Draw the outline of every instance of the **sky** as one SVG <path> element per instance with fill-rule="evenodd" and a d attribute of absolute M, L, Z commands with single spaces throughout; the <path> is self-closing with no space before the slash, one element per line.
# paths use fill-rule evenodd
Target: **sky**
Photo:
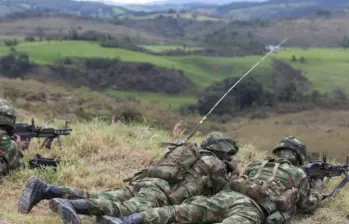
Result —
<path fill-rule="evenodd" d="M 94 1 L 99 1 L 108 3 L 123 4 L 143 4 L 153 2 L 160 2 L 163 0 L 96 0 Z"/>

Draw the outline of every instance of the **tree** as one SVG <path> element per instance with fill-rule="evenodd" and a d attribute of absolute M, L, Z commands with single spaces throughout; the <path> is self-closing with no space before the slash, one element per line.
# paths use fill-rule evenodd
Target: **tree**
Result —
<path fill-rule="evenodd" d="M 6 46 L 12 47 L 18 45 L 18 43 L 17 39 L 14 39 L 10 40 L 5 40 L 4 43 Z"/>
<path fill-rule="evenodd" d="M 44 37 L 44 31 L 42 27 L 39 26 L 35 28 L 35 32 L 39 39 L 39 41 L 42 41 Z"/>
<path fill-rule="evenodd" d="M 262 84 L 256 80 L 252 77 L 248 77 L 243 80 L 226 97 L 219 105 L 213 113 L 220 115 L 232 113 L 233 111 L 237 111 L 249 108 L 256 104 L 263 104 L 265 99 L 264 96 L 264 90 Z M 198 112 L 201 114 L 206 114 L 212 107 L 229 88 L 240 78 L 235 77 L 233 78 L 225 79 L 224 81 L 214 84 L 208 87 L 199 97 L 197 105 Z"/>
<path fill-rule="evenodd" d="M 297 62 L 297 59 L 295 55 L 293 55 L 291 61 L 295 62 L 296 60 Z"/>

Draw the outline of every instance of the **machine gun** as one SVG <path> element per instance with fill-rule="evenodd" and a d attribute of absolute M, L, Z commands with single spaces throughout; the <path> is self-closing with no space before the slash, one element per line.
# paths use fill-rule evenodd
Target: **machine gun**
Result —
<path fill-rule="evenodd" d="M 21 137 L 21 141 L 30 141 L 32 137 L 33 138 L 45 138 L 45 139 L 41 145 L 41 148 L 45 147 L 49 149 L 51 149 L 53 140 L 57 138 L 59 146 L 60 151 L 61 149 L 61 145 L 60 136 L 63 135 L 69 135 L 72 130 L 72 129 L 68 127 L 68 122 L 65 123 L 65 127 L 60 129 L 50 128 L 43 128 L 36 126 L 35 125 L 34 119 L 33 118 L 31 124 L 21 123 L 17 123 L 15 127 L 15 132 L 14 134 L 19 136 Z"/>
<path fill-rule="evenodd" d="M 56 170 L 57 167 L 61 161 L 60 158 L 43 158 L 40 154 L 36 154 L 36 156 L 32 159 L 29 162 L 29 168 L 32 169 L 40 168 L 50 166 L 54 168 L 52 169 Z"/>
<path fill-rule="evenodd" d="M 325 155 L 322 160 L 317 160 L 310 162 L 304 167 L 303 168 L 311 180 L 319 179 L 324 180 L 325 177 L 327 177 L 329 181 L 332 177 L 336 177 L 344 175 L 344 177 L 340 183 L 335 187 L 335 189 L 328 194 L 324 195 L 324 199 L 328 197 L 333 197 L 337 195 L 344 187 L 349 181 L 349 157 L 347 157 L 347 164 L 345 165 L 334 165 L 327 162 L 327 159 Z"/>

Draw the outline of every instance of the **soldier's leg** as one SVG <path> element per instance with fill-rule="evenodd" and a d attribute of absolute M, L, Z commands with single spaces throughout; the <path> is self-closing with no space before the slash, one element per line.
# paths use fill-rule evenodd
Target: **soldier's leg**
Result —
<path fill-rule="evenodd" d="M 26 213 L 30 212 L 32 208 L 42 200 L 46 200 L 56 198 L 77 199 L 98 198 L 103 197 L 110 198 L 114 198 L 118 200 L 127 200 L 133 196 L 132 191 L 128 188 L 123 188 L 118 190 L 112 191 L 106 191 L 101 193 L 89 192 L 85 190 L 70 187 L 54 185 L 50 185 L 46 183 L 38 177 L 31 177 L 27 182 L 24 190 L 20 198 L 18 203 L 18 207 L 20 212 Z"/>
<path fill-rule="evenodd" d="M 122 201 L 110 200 L 105 197 L 101 197 L 96 199 L 89 199 L 71 200 L 55 199 L 50 202 L 50 207 L 53 212 L 59 213 L 62 219 L 67 222 L 73 222 L 78 219 L 77 214 L 92 215 L 98 216 L 107 215 L 116 217 L 120 216 L 124 216 L 143 211 L 149 208 L 153 208 L 159 206 L 163 206 L 168 204 L 167 195 L 170 189 L 168 183 L 164 180 L 153 178 L 149 178 L 135 182 L 133 189 L 137 192 L 133 192 L 136 196 L 123 202 Z"/>
<path fill-rule="evenodd" d="M 241 203 L 237 202 L 235 206 L 231 208 L 229 213 L 229 217 L 223 220 L 222 224 L 261 224 L 265 222 L 265 216 L 260 207 L 248 199 L 245 199 L 245 202 Z"/>
<path fill-rule="evenodd" d="M 230 191 L 231 192 L 225 191 L 219 193 L 212 197 L 197 196 L 192 198 L 181 205 L 169 206 L 147 210 L 138 214 L 136 214 L 118 219 L 107 217 L 102 217 L 100 223 L 117 224 L 117 223 L 130 224 L 157 224 L 180 223 L 222 223 L 226 224 L 231 223 L 235 224 L 236 223 L 256 224 L 263 223 L 264 219 L 264 214 L 251 199 L 239 193 Z"/>

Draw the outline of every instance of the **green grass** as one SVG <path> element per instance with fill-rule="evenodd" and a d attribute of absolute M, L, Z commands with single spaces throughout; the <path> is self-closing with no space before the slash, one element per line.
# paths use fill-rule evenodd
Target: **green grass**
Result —
<path fill-rule="evenodd" d="M 114 97 L 127 98 L 129 98 L 139 100 L 143 102 L 154 104 L 158 104 L 169 109 L 177 110 L 182 105 L 191 104 L 195 104 L 196 102 L 196 97 L 194 96 L 186 96 L 178 95 L 174 96 L 165 94 L 153 93 L 140 92 L 124 91 L 119 91 L 108 89 L 109 90 L 105 90 L 106 95 Z"/>
<path fill-rule="evenodd" d="M 180 56 L 170 57 L 150 55 L 144 53 L 131 51 L 123 49 L 109 48 L 101 48 L 98 43 L 94 43 L 81 41 L 56 41 L 46 42 L 23 43 L 16 47 L 17 51 L 22 51 L 27 52 L 32 59 L 39 63 L 51 63 L 60 58 L 69 57 L 107 57 L 111 58 L 116 57 L 120 57 L 123 61 L 132 62 L 138 62 L 151 63 L 158 66 L 171 69 L 182 69 L 194 83 L 200 88 L 204 88 L 210 85 L 212 82 L 219 81 L 225 78 L 235 76 L 240 76 L 248 70 L 260 57 L 258 56 L 235 58 L 197 56 Z M 271 73 L 271 68 L 269 63 L 262 63 L 256 72 L 256 76 L 263 77 Z M 5 46 L 0 46 L 0 54 L 7 54 L 9 48 Z"/>
<path fill-rule="evenodd" d="M 119 15 L 125 13 L 125 11 L 123 9 L 116 7 L 113 8 L 113 12 L 115 15 Z"/>
<path fill-rule="evenodd" d="M 342 87 L 349 91 L 349 79 L 348 75 L 349 67 L 349 49 L 337 48 L 313 48 L 309 49 L 293 48 L 288 48 L 276 54 L 279 58 L 287 60 L 292 66 L 298 69 L 301 69 L 313 84 L 315 88 L 323 92 L 330 91 L 337 87 L 341 86 Z M 296 55 L 297 61 L 295 62 L 291 62 L 292 55 Z M 306 61 L 303 65 L 299 60 L 303 56 Z"/>
<path fill-rule="evenodd" d="M 130 62 L 138 62 L 151 63 L 157 66 L 172 69 L 182 69 L 200 90 L 215 82 L 229 77 L 240 76 L 249 70 L 257 61 L 261 59 L 261 56 L 253 56 L 229 58 L 227 57 L 212 57 L 192 55 L 190 56 L 159 56 L 153 55 L 121 49 L 100 47 L 98 43 L 94 43 L 81 41 L 50 41 L 52 42 L 32 43 L 22 43 L 15 48 L 19 51 L 24 51 L 28 53 L 32 59 L 39 63 L 51 63 L 60 58 L 67 57 L 120 57 L 123 61 Z M 297 69 L 301 69 L 313 84 L 313 87 L 323 92 L 330 91 L 339 86 L 349 90 L 348 67 L 349 69 L 349 50 L 338 48 L 313 48 L 309 49 L 295 48 L 287 48 L 272 55 L 278 58 L 284 59 Z M 262 81 L 267 86 L 271 85 L 270 75 L 272 74 L 272 69 L 270 59 L 265 59 L 250 75 Z M 294 62 L 290 62 L 293 54 L 299 59 L 302 55 L 306 59 L 306 63 Z M 160 98 L 154 95 L 150 95 L 136 94 L 137 97 L 151 100 Z M 147 46 L 151 49 L 158 50 L 175 46 Z M 180 98 L 172 98 L 174 106 L 179 102 L 191 100 Z M 0 54 L 7 54 L 9 48 L 5 46 L 0 46 Z M 164 102 L 168 97 L 164 96 Z"/>
<path fill-rule="evenodd" d="M 179 45 L 138 45 L 143 48 L 144 48 L 153 52 L 157 52 L 157 53 L 161 52 L 165 52 L 171 50 L 177 50 L 193 51 L 200 50 L 203 48 L 197 47 L 192 47 L 190 46 L 186 47 Z"/>

